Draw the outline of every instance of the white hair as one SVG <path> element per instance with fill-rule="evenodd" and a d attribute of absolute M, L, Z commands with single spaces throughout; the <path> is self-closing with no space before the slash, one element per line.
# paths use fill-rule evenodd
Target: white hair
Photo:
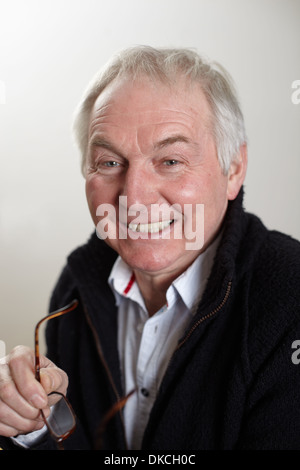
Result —
<path fill-rule="evenodd" d="M 94 103 L 103 90 L 116 78 L 125 76 L 133 79 L 148 75 L 152 80 L 170 84 L 175 83 L 177 76 L 183 76 L 192 81 L 199 84 L 211 109 L 213 120 L 211 129 L 216 146 L 219 162 L 224 173 L 228 172 L 231 162 L 237 157 L 240 147 L 247 142 L 244 121 L 233 82 L 227 71 L 219 64 L 206 60 L 193 50 L 189 49 L 157 49 L 147 46 L 136 46 L 122 51 L 115 56 L 104 68 L 99 71 L 89 85 L 74 114 L 73 129 L 74 136 L 82 156 L 82 170 L 84 169 L 88 145 L 88 139 L 90 116 Z"/>

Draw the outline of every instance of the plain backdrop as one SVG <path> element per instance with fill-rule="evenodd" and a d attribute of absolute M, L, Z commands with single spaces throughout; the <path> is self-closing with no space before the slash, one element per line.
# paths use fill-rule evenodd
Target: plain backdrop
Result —
<path fill-rule="evenodd" d="M 50 294 L 67 256 L 77 246 L 85 242 L 94 228 L 85 202 L 84 181 L 80 173 L 79 154 L 73 143 L 70 131 L 72 113 L 88 82 L 99 68 L 118 50 L 138 44 L 167 47 L 193 47 L 202 54 L 220 62 L 228 69 L 236 83 L 245 118 L 249 142 L 249 165 L 245 188 L 245 206 L 248 211 L 256 213 L 270 229 L 279 230 L 300 239 L 299 207 L 300 105 L 292 102 L 293 82 L 300 79 L 300 0 L 25 0 L 0 0 L 0 232 L 1 254 L 0 340 L 4 341 L 8 350 L 18 343 L 33 346 L 33 329 L 36 322 L 47 313 Z"/>

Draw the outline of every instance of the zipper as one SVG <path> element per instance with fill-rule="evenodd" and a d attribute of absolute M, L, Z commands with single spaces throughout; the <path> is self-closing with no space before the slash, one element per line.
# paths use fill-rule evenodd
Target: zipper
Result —
<path fill-rule="evenodd" d="M 213 310 L 208 314 L 199 319 L 191 328 L 184 338 L 183 339 L 177 346 L 177 347 L 174 352 L 175 352 L 181 348 L 188 340 L 193 333 L 201 323 L 202 323 L 213 316 L 217 313 L 223 308 L 227 301 L 229 297 L 231 290 L 232 285 L 232 281 L 229 281 L 227 285 L 226 291 L 224 297 L 219 305 Z"/>
<path fill-rule="evenodd" d="M 231 290 L 232 285 L 232 281 L 228 281 L 228 282 L 224 297 L 218 306 L 208 314 L 199 319 L 190 329 L 186 335 L 182 340 L 177 346 L 172 356 L 169 361 L 167 366 L 166 371 L 169 369 L 171 364 L 174 360 L 175 352 L 177 352 L 188 340 L 199 325 L 208 319 L 212 317 L 222 309 L 226 303 L 229 297 Z M 145 428 L 147 429 L 148 424 Z M 142 450 L 143 448 L 143 443 L 142 445 Z"/>
<path fill-rule="evenodd" d="M 103 354 L 101 345 L 95 328 L 87 311 L 87 309 L 85 305 L 83 305 L 83 307 L 87 321 L 92 332 L 95 342 L 97 351 L 100 359 L 104 367 L 109 380 L 111 386 L 116 397 L 116 402 L 120 402 L 121 398 L 115 384 L 110 370 L 105 359 Z M 119 413 L 121 420 L 123 431 L 124 441 L 126 449 L 128 449 L 128 446 L 126 438 L 125 428 L 123 416 L 120 409 Z"/>
<path fill-rule="evenodd" d="M 231 290 L 232 285 L 232 281 L 229 281 L 227 285 L 226 291 L 224 296 L 222 300 L 218 306 L 208 314 L 201 318 L 194 324 L 186 335 L 183 339 L 177 346 L 169 362 L 168 367 L 169 367 L 171 362 L 174 357 L 174 353 L 182 347 L 188 340 L 199 325 L 208 319 L 212 317 L 222 309 L 226 303 L 229 297 Z M 93 335 L 98 353 L 101 361 L 106 371 L 108 378 L 116 397 L 117 402 L 121 400 L 121 399 L 111 374 L 111 372 L 104 358 L 102 350 L 98 336 L 94 326 L 86 309 L 85 305 L 83 305 L 84 312 Z M 125 427 L 122 413 L 119 412 L 123 429 L 123 433 L 126 450 L 128 446 L 126 438 Z"/>
<path fill-rule="evenodd" d="M 102 350 L 98 336 L 94 326 L 92 322 L 85 306 L 83 306 L 89 326 L 92 332 L 96 345 L 97 351 L 102 363 L 103 364 L 107 374 L 109 381 L 116 396 L 117 401 L 119 401 L 120 400 L 120 396 L 116 387 L 109 368 L 104 358 Z"/>

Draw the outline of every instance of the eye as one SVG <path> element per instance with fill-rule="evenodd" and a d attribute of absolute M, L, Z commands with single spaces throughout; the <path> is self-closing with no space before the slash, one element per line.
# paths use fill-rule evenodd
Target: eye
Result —
<path fill-rule="evenodd" d="M 120 164 L 118 162 L 114 161 L 107 161 L 103 163 L 103 166 L 110 168 L 114 168 L 119 166 Z"/>
<path fill-rule="evenodd" d="M 175 158 L 167 158 L 169 159 L 165 159 L 162 163 L 163 163 L 162 169 L 163 167 L 165 170 L 166 171 L 176 171 L 176 172 L 182 169 L 182 161 Z"/>
<path fill-rule="evenodd" d="M 113 159 L 100 157 L 102 158 L 95 159 L 97 160 L 89 166 L 88 171 L 90 173 L 105 175 L 110 175 L 118 173 L 122 170 L 122 162 Z"/>
<path fill-rule="evenodd" d="M 174 159 L 169 159 L 171 160 L 167 160 L 163 163 L 167 166 L 174 166 L 179 164 L 179 161 Z"/>
<path fill-rule="evenodd" d="M 172 175 L 173 174 L 179 174 L 184 168 L 184 163 L 183 158 L 179 156 L 178 158 L 174 154 L 172 158 L 172 156 L 167 156 L 167 155 L 161 158 L 158 158 L 157 165 L 157 171 L 158 171 L 167 176 L 168 174 Z"/>

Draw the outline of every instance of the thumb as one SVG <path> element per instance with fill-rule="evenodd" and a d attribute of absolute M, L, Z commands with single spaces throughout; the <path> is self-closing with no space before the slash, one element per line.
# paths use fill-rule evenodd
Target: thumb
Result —
<path fill-rule="evenodd" d="M 40 369 L 40 378 L 41 384 L 47 394 L 48 394 L 54 391 L 59 392 L 65 394 L 68 386 L 68 378 L 66 373 L 61 369 L 56 366 L 48 360 L 48 365 L 45 367 Z"/>

